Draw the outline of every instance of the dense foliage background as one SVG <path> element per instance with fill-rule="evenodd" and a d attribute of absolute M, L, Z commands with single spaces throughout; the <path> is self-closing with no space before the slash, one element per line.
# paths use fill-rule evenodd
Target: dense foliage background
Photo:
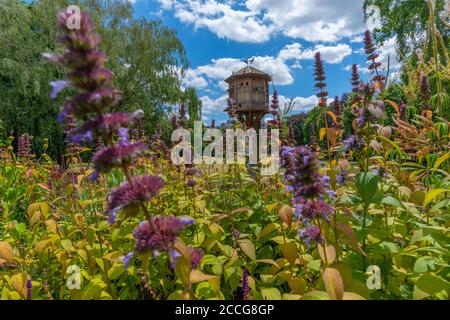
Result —
<path fill-rule="evenodd" d="M 55 120 L 61 103 L 70 92 L 63 95 L 56 101 L 52 101 L 49 97 L 50 90 L 49 81 L 64 78 L 64 71 L 60 68 L 50 64 L 42 59 L 42 52 L 60 53 L 63 48 L 54 41 L 58 35 L 55 25 L 57 11 L 73 3 L 62 0 L 44 0 L 34 1 L 30 4 L 16 0 L 0 0 L 0 97 L 0 118 L 3 124 L 1 135 L 4 140 L 11 134 L 15 139 L 14 146 L 17 147 L 18 137 L 26 132 L 34 136 L 33 143 L 35 152 L 39 154 L 45 138 L 49 139 L 49 156 L 58 160 L 64 152 L 64 137 L 61 125 Z M 183 46 L 173 30 L 166 27 L 159 21 L 138 20 L 133 17 L 131 5 L 126 1 L 81 1 L 82 6 L 90 10 L 102 40 L 101 48 L 108 56 L 108 65 L 114 73 L 115 84 L 123 93 L 123 98 L 116 108 L 120 110 L 144 109 L 146 117 L 144 123 L 148 132 L 152 132 L 157 121 L 167 130 L 169 123 L 166 115 L 171 106 L 184 102 L 193 116 L 200 117 L 201 104 L 193 88 L 182 91 L 180 87 L 180 75 L 186 70 L 188 63 Z"/>

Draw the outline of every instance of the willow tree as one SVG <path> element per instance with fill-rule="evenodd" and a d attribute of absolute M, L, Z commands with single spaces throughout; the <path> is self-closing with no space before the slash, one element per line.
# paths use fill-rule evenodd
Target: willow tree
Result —
<path fill-rule="evenodd" d="M 56 119 L 59 109 L 65 98 L 63 94 L 56 102 L 49 99 L 50 88 L 48 81 L 64 77 L 64 70 L 42 60 L 42 52 L 59 53 L 64 49 L 56 42 L 58 35 L 56 13 L 74 3 L 64 0 L 39 0 L 28 4 L 17 0 L 0 0 L 0 97 L 0 117 L 3 121 L 4 135 L 14 134 L 15 138 L 27 131 L 34 136 L 35 149 L 37 153 L 44 138 L 48 138 L 50 143 L 49 153 L 55 158 L 60 156 L 64 149 L 63 132 Z M 153 124 L 164 117 L 166 107 L 183 102 L 184 94 L 180 87 L 179 73 L 183 74 L 189 65 L 184 48 L 175 31 L 163 25 L 161 21 L 150 21 L 135 18 L 130 2 L 119 0 L 100 1 L 86 0 L 77 2 L 81 9 L 89 11 L 102 38 L 102 49 L 108 55 L 108 66 L 115 74 L 115 84 L 123 93 L 123 98 L 116 108 L 122 110 L 144 109 L 147 118 L 145 122 L 147 129 L 151 132 Z"/>

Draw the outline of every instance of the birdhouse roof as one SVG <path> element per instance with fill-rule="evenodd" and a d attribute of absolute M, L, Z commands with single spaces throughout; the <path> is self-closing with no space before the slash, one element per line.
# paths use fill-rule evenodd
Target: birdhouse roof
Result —
<path fill-rule="evenodd" d="M 266 78 L 267 81 L 271 81 L 272 79 L 270 75 L 264 72 L 253 67 L 247 65 L 247 66 L 235 72 L 229 77 L 224 81 L 229 83 L 232 79 L 250 76 L 257 76 Z"/>

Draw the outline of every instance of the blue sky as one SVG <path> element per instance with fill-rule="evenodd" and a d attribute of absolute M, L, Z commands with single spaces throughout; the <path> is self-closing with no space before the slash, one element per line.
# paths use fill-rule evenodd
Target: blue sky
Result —
<path fill-rule="evenodd" d="M 226 87 L 223 80 L 243 65 L 241 60 L 256 57 L 253 66 L 272 75 L 283 106 L 286 99 L 295 99 L 295 113 L 311 109 L 315 104 L 316 100 L 313 88 L 313 55 L 320 50 L 325 61 L 328 88 L 331 98 L 351 90 L 349 80 L 351 63 L 360 64 L 362 78 L 368 78 L 361 39 L 363 31 L 376 25 L 376 21 L 364 22 L 362 4 L 363 0 L 222 0 L 132 0 L 136 15 L 150 19 L 160 19 L 168 26 L 175 29 L 185 48 L 191 65 L 183 81 L 183 85 L 195 87 L 203 102 L 204 119 L 208 124 L 213 118 L 220 122 L 226 120 L 227 116 L 222 110 L 226 105 Z M 395 42 L 393 39 L 380 47 L 381 61 L 386 64 L 388 55 L 395 59 Z M 394 68 L 398 67 L 397 63 L 390 61 Z"/>

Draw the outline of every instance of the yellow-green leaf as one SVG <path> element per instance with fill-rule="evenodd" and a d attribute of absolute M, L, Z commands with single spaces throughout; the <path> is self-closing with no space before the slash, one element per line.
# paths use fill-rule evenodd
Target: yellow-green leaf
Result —
<path fill-rule="evenodd" d="M 261 294 L 264 300 L 280 300 L 282 299 L 280 291 L 276 288 L 261 288 Z"/>
<path fill-rule="evenodd" d="M 289 243 L 285 243 L 281 245 L 280 246 L 282 252 L 284 257 L 288 260 L 291 265 L 294 265 L 298 255 L 298 250 L 297 246 L 295 242 L 291 242 Z"/>
<path fill-rule="evenodd" d="M 2 259 L 8 262 L 12 260 L 13 256 L 13 250 L 9 242 L 3 241 L 1 242 L 0 243 L 0 259 Z"/>
<path fill-rule="evenodd" d="M 241 239 L 243 240 L 239 240 L 238 243 L 243 252 L 255 262 L 256 262 L 256 254 L 254 244 L 248 239 Z"/>
<path fill-rule="evenodd" d="M 338 270 L 334 268 L 326 268 L 323 273 L 322 276 L 323 281 L 327 292 L 331 299 L 336 300 L 342 300 L 343 298 L 344 290 L 344 286 L 342 278 Z"/>
<path fill-rule="evenodd" d="M 446 189 L 434 189 L 432 190 L 431 190 L 427 193 L 426 194 L 423 202 L 423 206 L 425 207 L 436 197 L 441 194 L 445 192 L 449 192 L 450 190 Z"/>
<path fill-rule="evenodd" d="M 330 245 L 322 246 L 320 243 L 317 248 L 320 256 L 323 262 L 328 264 L 329 265 L 330 265 L 335 261 L 336 257 L 336 252 L 334 247 Z"/>

